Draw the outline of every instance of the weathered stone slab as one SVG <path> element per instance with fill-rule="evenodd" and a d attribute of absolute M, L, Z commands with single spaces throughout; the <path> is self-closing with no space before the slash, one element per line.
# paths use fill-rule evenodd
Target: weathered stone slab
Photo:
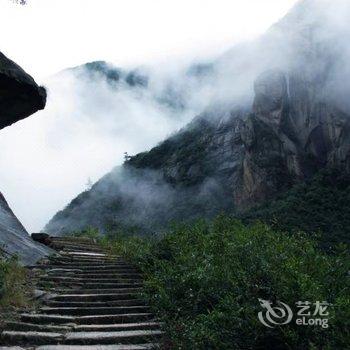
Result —
<path fill-rule="evenodd" d="M 68 345 L 46 346 L 41 346 L 36 349 L 38 350 L 143 350 L 158 349 L 159 347 L 155 344 L 141 344 L 135 345 L 137 344 L 133 345 L 91 345 L 93 346 L 85 345 Z"/>
<path fill-rule="evenodd" d="M 52 252 L 50 248 L 33 241 L 24 227 L 17 218 L 9 206 L 2 194 L 0 192 L 0 245 L 5 252 L 5 255 L 11 256 L 18 255 L 20 262 L 26 265 L 33 264 L 42 258 L 48 255 Z"/>

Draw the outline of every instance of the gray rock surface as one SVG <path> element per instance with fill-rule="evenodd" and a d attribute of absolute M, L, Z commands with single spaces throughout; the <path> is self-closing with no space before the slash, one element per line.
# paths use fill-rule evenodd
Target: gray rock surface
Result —
<path fill-rule="evenodd" d="M 15 63 L 7 58 L 0 52 L 0 129 L 10 125 L 17 121 L 27 117 L 40 109 L 44 108 L 46 101 L 46 92 L 44 88 L 38 86 L 33 79 L 20 67 Z M 50 249 L 40 244 L 35 243 L 29 236 L 27 232 L 10 208 L 4 197 L 0 191 L 0 246 L 3 255 L 10 256 L 17 255 L 23 264 L 32 264 L 41 258 L 50 253 Z M 6 172 L 6 169 L 1 170 Z"/>
<path fill-rule="evenodd" d="M 39 110 L 44 108 L 46 103 L 46 92 L 44 88 L 38 86 L 32 77 L 26 73 L 23 69 L 0 52 L 0 129 L 12 124 L 17 121 L 27 117 Z"/>
<path fill-rule="evenodd" d="M 49 254 L 52 251 L 47 247 L 35 242 L 31 239 L 28 233 L 9 207 L 3 195 L 0 192 L 0 244 L 7 255 L 12 256 L 17 255 L 22 263 L 26 265 L 33 264 L 41 258 Z"/>

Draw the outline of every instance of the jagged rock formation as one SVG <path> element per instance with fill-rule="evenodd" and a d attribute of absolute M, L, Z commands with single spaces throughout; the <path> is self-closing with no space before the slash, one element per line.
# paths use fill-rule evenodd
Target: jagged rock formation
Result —
<path fill-rule="evenodd" d="M 57 250 L 57 254 L 51 256 L 46 264 L 33 266 L 32 269 L 40 272 L 37 284 L 37 293 L 44 305 L 31 312 L 24 312 L 18 315 L 18 320 L 7 322 L 0 336 L 0 345 L 13 346 L 22 346 L 26 348 L 45 350 L 69 350 L 74 346 L 88 350 L 93 349 L 142 350 L 159 348 L 159 343 L 163 335 L 161 325 L 150 311 L 149 307 L 141 297 L 142 285 L 142 276 L 138 270 L 124 261 L 121 257 L 108 255 L 97 245 L 89 239 L 79 238 L 62 238 L 50 237 L 51 246 Z"/>
<path fill-rule="evenodd" d="M 46 103 L 46 92 L 44 88 L 38 87 L 32 77 L 25 73 L 23 69 L 15 63 L 7 58 L 0 52 L 0 129 L 1 129 L 17 121 L 27 117 L 39 110 L 44 108 Z"/>
<path fill-rule="evenodd" d="M 138 154 L 126 162 L 123 168 L 115 170 L 103 178 L 90 190 L 81 194 L 51 220 L 46 228 L 49 232 L 56 233 L 92 226 L 97 227 L 135 225 L 139 232 L 158 231 L 173 219 L 187 220 L 198 216 L 209 217 L 223 211 L 241 211 L 272 198 L 294 184 L 310 177 L 325 167 L 337 167 L 346 172 L 350 172 L 350 107 L 348 99 L 350 78 L 348 41 L 350 37 L 349 26 L 333 16 L 345 12 L 344 7 L 349 10 L 349 3 L 339 0 L 334 2 L 306 0 L 299 3 L 291 13 L 273 27 L 256 43 L 234 49 L 215 64 L 218 71 L 224 66 L 233 65 L 226 73 L 231 71 L 233 84 L 235 79 L 242 83 L 242 90 L 250 90 L 244 86 L 254 80 L 254 95 L 251 102 L 233 103 L 236 107 L 222 105 L 214 106 L 203 113 L 185 128 L 148 152 Z"/>
<path fill-rule="evenodd" d="M 280 71 L 270 71 L 260 75 L 255 84 L 256 95 L 253 108 L 253 112 L 248 118 L 241 132 L 242 144 L 245 148 L 241 170 L 241 180 L 234 187 L 234 196 L 237 207 L 246 207 L 269 198 L 280 191 L 301 180 L 308 178 L 324 167 L 338 167 L 349 173 L 350 169 L 350 111 L 344 112 L 340 108 L 324 99 L 312 95 L 314 88 L 303 76 L 288 75 Z"/>
<path fill-rule="evenodd" d="M 33 78 L 23 71 L 24 70 L 12 61 L 8 59 L 0 52 L 0 129 L 12 124 L 19 120 L 27 117 L 40 109 L 44 108 L 46 101 L 46 92 L 44 88 L 38 87 Z M 47 254 L 50 250 L 46 247 L 40 245 L 31 240 L 28 233 L 9 207 L 4 197 L 0 191 L 0 244 L 4 255 L 18 255 L 22 263 L 27 264 L 33 263 Z"/>

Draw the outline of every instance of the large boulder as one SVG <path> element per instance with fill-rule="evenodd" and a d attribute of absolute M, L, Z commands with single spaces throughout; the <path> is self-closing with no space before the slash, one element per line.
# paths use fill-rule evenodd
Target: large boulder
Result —
<path fill-rule="evenodd" d="M 0 129 L 12 124 L 17 121 L 25 118 L 36 112 L 36 111 L 44 108 L 46 103 L 46 92 L 44 88 L 37 85 L 32 77 L 14 62 L 7 58 L 0 52 Z"/>
<path fill-rule="evenodd" d="M 7 58 L 0 52 L 0 129 L 10 125 L 28 116 L 45 107 L 46 99 L 46 92 L 44 88 L 38 86 L 32 77 L 27 74 L 24 70 L 15 63 Z M 20 262 L 26 265 L 32 264 L 50 253 L 50 249 L 32 240 L 24 227 L 17 218 L 0 192 L 0 256 L 18 256 Z"/>
<path fill-rule="evenodd" d="M 3 195 L 0 192 L 0 239 L 1 251 L 8 256 L 18 256 L 20 262 L 26 265 L 33 264 L 40 259 L 50 253 L 50 249 L 45 246 L 33 241 L 24 227 L 17 218 L 10 208 Z"/>

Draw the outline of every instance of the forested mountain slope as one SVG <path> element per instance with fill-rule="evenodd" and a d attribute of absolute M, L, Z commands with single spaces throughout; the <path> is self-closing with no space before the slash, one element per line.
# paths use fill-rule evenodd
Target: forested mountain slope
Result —
<path fill-rule="evenodd" d="M 254 42 L 234 48 L 221 58 L 213 63 L 218 85 L 234 90 L 225 101 L 218 98 L 187 126 L 151 150 L 127 159 L 124 165 L 104 177 L 89 190 L 81 194 L 51 220 L 45 228 L 52 233 L 60 233 L 93 225 L 104 230 L 107 226 L 124 226 L 133 227 L 142 233 L 158 231 L 172 220 L 188 220 L 199 216 L 208 218 L 222 211 L 231 212 L 241 212 L 270 199 L 300 182 L 310 178 L 323 168 L 336 168 L 345 173 L 350 172 L 350 108 L 347 96 L 350 91 L 350 78 L 349 55 L 346 38 L 349 38 L 349 27 L 343 23 L 350 5 L 340 0 L 335 2 L 306 0 L 299 3 L 287 16 L 274 26 L 262 37 Z M 327 6 L 333 6 L 330 12 Z"/>

